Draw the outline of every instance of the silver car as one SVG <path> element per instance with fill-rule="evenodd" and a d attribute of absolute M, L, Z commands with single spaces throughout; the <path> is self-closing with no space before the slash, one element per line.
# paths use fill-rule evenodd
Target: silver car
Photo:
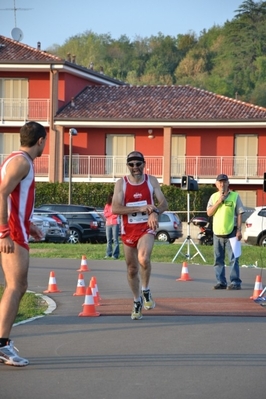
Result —
<path fill-rule="evenodd" d="M 156 238 L 158 241 L 165 242 L 173 243 L 176 239 L 183 237 L 182 224 L 182 222 L 177 214 L 173 212 L 171 212 L 167 211 L 159 215 L 159 220 L 158 218 L 159 225 L 158 229 L 156 231 Z"/>
<path fill-rule="evenodd" d="M 32 222 L 38 226 L 40 228 L 43 233 L 44 237 L 41 241 L 50 242 L 66 242 L 66 239 L 65 232 L 60 228 L 55 220 L 49 217 L 43 216 L 37 216 L 33 215 Z M 35 242 L 35 240 L 31 235 L 29 238 L 29 242 Z"/>
<path fill-rule="evenodd" d="M 41 230 L 43 234 L 43 238 L 37 241 L 45 241 L 45 237 L 47 229 L 44 224 L 44 223 L 43 219 L 39 217 L 33 216 L 31 220 L 32 222 L 33 223 Z M 29 236 L 29 242 L 35 242 L 36 240 L 31 236 Z"/>

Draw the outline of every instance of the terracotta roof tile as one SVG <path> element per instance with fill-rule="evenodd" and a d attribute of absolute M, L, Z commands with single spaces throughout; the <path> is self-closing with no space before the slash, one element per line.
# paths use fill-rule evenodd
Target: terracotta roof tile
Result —
<path fill-rule="evenodd" d="M 213 120 L 221 121 L 266 120 L 266 108 L 259 107 L 210 92 L 189 86 L 125 86 L 116 87 L 112 86 L 88 86 L 74 98 L 74 106 L 69 103 L 57 113 L 57 119 L 79 118 L 90 120 L 117 120 L 121 119 L 134 121 L 139 120 L 184 121 L 191 120 L 200 120 L 204 121 Z"/>
<path fill-rule="evenodd" d="M 110 77 L 100 72 L 95 71 L 87 68 L 69 60 L 66 60 L 36 48 L 31 47 L 27 45 L 6 37 L 0 35 L 0 61 L 2 65 L 7 64 L 52 64 L 64 64 L 76 71 L 80 71 L 81 73 L 85 73 L 91 76 L 104 80 L 110 84 L 111 82 L 118 85 L 124 85 L 125 83 L 119 80 Z"/>
<path fill-rule="evenodd" d="M 6 62 L 20 62 L 24 61 L 45 62 L 53 62 L 57 61 L 62 62 L 64 61 L 60 58 L 40 50 L 34 48 L 20 42 L 18 42 L 12 39 L 7 38 L 3 36 L 0 36 L 0 59 L 1 63 Z"/>

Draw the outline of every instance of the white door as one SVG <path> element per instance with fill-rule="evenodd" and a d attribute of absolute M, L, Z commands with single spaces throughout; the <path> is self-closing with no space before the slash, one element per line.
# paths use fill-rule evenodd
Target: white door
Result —
<path fill-rule="evenodd" d="M 235 156 L 234 169 L 234 173 L 236 177 L 257 177 L 257 165 L 258 143 L 258 139 L 257 135 L 235 135 Z"/>
<path fill-rule="evenodd" d="M 13 79 L 5 78 L 0 80 L 0 98 L 4 99 L 4 113 L 3 117 L 10 120 L 14 120 L 26 119 L 28 112 L 27 108 L 28 108 L 28 79 Z"/>
<path fill-rule="evenodd" d="M 239 195 L 241 198 L 243 205 L 247 207 L 255 208 L 257 203 L 257 192 L 255 191 L 243 190 L 236 190 L 236 191 Z"/>
<path fill-rule="evenodd" d="M 17 151 L 20 147 L 20 134 L 18 133 L 4 133 L 0 134 L 0 153 L 5 154 L 7 155 L 13 151 Z"/>
<path fill-rule="evenodd" d="M 171 168 L 171 176 L 174 177 L 178 177 L 186 174 L 186 161 L 185 163 L 186 155 L 186 136 L 184 135 L 172 135 L 172 143 L 171 147 L 172 147 Z"/>
<path fill-rule="evenodd" d="M 245 213 L 242 216 L 242 223 L 250 216 L 254 209 L 257 205 L 257 192 L 255 191 L 243 190 L 236 190 L 240 197 L 244 206 L 247 208 Z"/>
<path fill-rule="evenodd" d="M 135 150 L 135 136 L 128 134 L 121 134 L 117 135 L 113 134 L 107 134 L 106 139 L 106 169 L 107 173 L 116 176 L 122 176 L 127 174 L 126 159 L 127 154 Z"/>

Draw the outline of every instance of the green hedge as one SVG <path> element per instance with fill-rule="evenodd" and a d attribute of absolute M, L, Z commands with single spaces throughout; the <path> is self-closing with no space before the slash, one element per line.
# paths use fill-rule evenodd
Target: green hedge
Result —
<path fill-rule="evenodd" d="M 215 186 L 205 185 L 200 185 L 198 191 L 190 192 L 183 190 L 176 186 L 161 185 L 161 188 L 168 202 L 170 211 L 178 211 L 182 220 L 186 220 L 187 202 L 187 195 L 189 192 L 191 217 L 198 215 L 202 215 L 205 210 L 210 195 L 216 191 Z M 103 208 L 106 202 L 108 194 L 114 189 L 114 184 L 108 183 L 72 183 L 72 203 L 75 204 L 92 205 L 96 207 Z M 52 183 L 36 182 L 36 207 L 46 203 L 68 203 L 69 185 L 68 183 Z"/>

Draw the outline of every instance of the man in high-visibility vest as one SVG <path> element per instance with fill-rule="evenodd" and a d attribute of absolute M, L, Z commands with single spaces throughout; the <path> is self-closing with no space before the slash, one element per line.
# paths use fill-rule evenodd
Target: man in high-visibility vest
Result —
<path fill-rule="evenodd" d="M 239 195 L 235 192 L 229 190 L 229 183 L 228 176 L 224 174 L 218 175 L 215 183 L 218 190 L 217 192 L 211 195 L 207 205 L 207 214 L 209 217 L 213 216 L 213 226 L 214 262 L 214 266 L 217 283 L 213 288 L 217 290 L 220 289 L 241 290 L 241 283 L 239 267 L 239 256 L 235 255 L 234 245 L 234 240 L 240 241 L 242 237 L 241 231 L 242 219 L 242 215 L 245 211 Z M 225 258 L 226 252 L 229 259 L 230 273 L 230 283 L 228 286 L 225 273 Z"/>

